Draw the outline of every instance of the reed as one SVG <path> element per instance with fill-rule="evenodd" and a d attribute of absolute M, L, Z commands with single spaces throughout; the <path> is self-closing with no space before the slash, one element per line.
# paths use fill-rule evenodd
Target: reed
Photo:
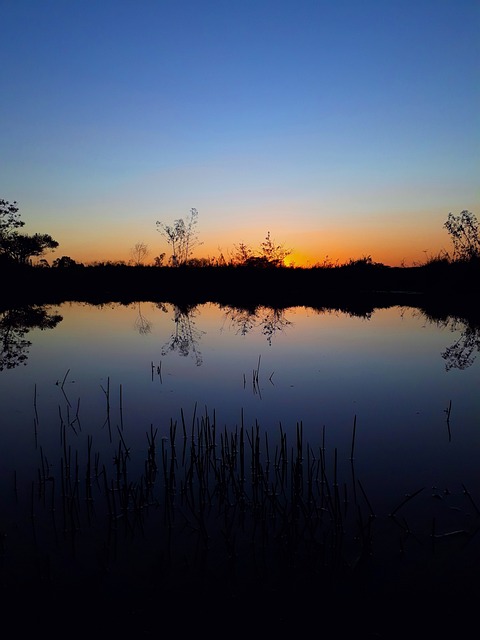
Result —
<path fill-rule="evenodd" d="M 462 482 L 462 486 L 464 493 L 467 497 L 470 503 L 473 507 L 475 511 L 477 516 L 480 516 L 480 510 L 473 498 L 471 494 L 467 489 L 463 483 Z"/>
<path fill-rule="evenodd" d="M 43 553 L 48 557 L 49 580 L 60 580 L 63 573 L 62 558 L 70 566 L 72 553 L 77 557 L 79 574 L 99 569 L 91 566 L 95 557 L 109 577 L 121 576 L 128 558 L 135 559 L 135 572 L 144 580 L 151 579 L 153 565 L 161 567 L 154 580 L 157 587 L 173 593 L 191 592 L 197 584 L 238 594 L 260 584 L 266 592 L 302 586 L 323 590 L 356 578 L 373 559 L 375 543 L 380 544 L 382 554 L 392 553 L 385 565 L 395 563 L 399 548 L 406 559 L 412 539 L 421 542 L 423 536 L 398 516 L 424 489 L 409 493 L 384 516 L 374 509 L 364 482 L 358 478 L 354 462 L 357 416 L 353 421 L 352 443 L 346 455 L 337 448 L 327 451 L 325 425 L 318 443 L 307 442 L 301 420 L 289 435 L 280 422 L 277 432 L 263 431 L 258 421 L 246 425 L 242 409 L 238 426 L 218 428 L 215 412 L 198 413 L 196 403 L 190 422 L 181 409 L 180 420 L 157 426 L 151 424 L 145 434 L 145 451 L 129 447 L 128 426 L 121 424 L 111 436 L 111 454 L 94 450 L 94 437 L 83 429 L 72 429 L 73 420 L 59 410 L 59 464 L 51 464 L 51 453 L 39 446 L 39 467 L 27 500 L 36 552 L 45 544 L 45 534 L 51 526 L 55 536 L 56 520 L 60 517 L 62 534 L 56 550 Z M 427 539 L 439 541 L 438 521 L 429 519 Z M 473 497 L 463 484 L 463 495 L 479 517 L 480 512 Z M 107 423 L 111 414 L 109 382 L 105 390 Z M 466 526 L 454 529 L 471 539 L 475 530 Z M 15 475 L 15 494 L 21 499 Z M 442 534 L 442 545 L 450 538 Z M 122 405 L 121 386 L 118 401 Z"/>
<path fill-rule="evenodd" d="M 155 374 L 159 377 L 160 383 L 163 384 L 162 373 L 162 361 L 160 361 L 158 365 L 155 365 L 153 361 L 151 361 L 151 378 L 153 383 Z"/>
<path fill-rule="evenodd" d="M 351 449 L 350 460 L 353 461 L 354 459 L 355 438 L 356 434 L 356 421 L 357 417 L 355 414 L 354 419 L 352 437 Z"/>

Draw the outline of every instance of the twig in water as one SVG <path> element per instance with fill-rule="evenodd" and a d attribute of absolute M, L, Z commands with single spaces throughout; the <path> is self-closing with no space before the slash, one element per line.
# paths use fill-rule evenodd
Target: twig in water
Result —
<path fill-rule="evenodd" d="M 60 385 L 63 390 L 63 388 L 65 383 L 68 375 L 70 371 L 70 369 L 68 369 L 65 375 L 61 385 Z"/>
<path fill-rule="evenodd" d="M 352 437 L 351 454 L 350 461 L 353 461 L 354 459 L 354 447 L 355 443 L 356 427 L 356 414 L 354 417 L 353 432 Z"/>
<path fill-rule="evenodd" d="M 413 498 L 421 492 L 425 488 L 421 488 L 414 493 L 412 494 L 408 494 L 405 498 L 388 516 L 393 517 L 396 512 L 404 505 Z"/>
<path fill-rule="evenodd" d="M 452 402 L 450 399 L 449 406 L 444 410 L 447 415 L 446 419 L 447 429 L 448 429 L 449 443 L 451 440 L 450 419 L 451 409 Z"/>
<path fill-rule="evenodd" d="M 462 486 L 465 494 L 469 499 L 477 514 L 478 515 L 480 515 L 480 511 L 473 499 L 471 495 L 463 483 L 462 482 Z"/>
<path fill-rule="evenodd" d="M 371 504 L 361 483 L 359 479 L 357 479 L 358 484 L 365 499 L 370 509 L 370 513 L 374 518 L 375 514 Z"/>
<path fill-rule="evenodd" d="M 444 410 L 447 415 L 447 417 L 446 419 L 448 424 L 449 422 L 451 411 L 452 402 L 450 399 L 449 406 Z"/>

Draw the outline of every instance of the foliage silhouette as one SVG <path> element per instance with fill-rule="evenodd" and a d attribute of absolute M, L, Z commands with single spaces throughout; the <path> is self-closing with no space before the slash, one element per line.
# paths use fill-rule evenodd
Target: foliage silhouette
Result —
<path fill-rule="evenodd" d="M 148 246 L 142 242 L 137 242 L 132 248 L 130 252 L 131 256 L 132 264 L 135 266 L 139 266 L 143 265 L 145 260 L 149 253 Z"/>
<path fill-rule="evenodd" d="M 84 265 L 75 261 L 75 260 L 68 256 L 61 256 L 60 258 L 56 258 L 52 263 L 52 267 L 57 268 L 69 268 L 84 267 Z"/>
<path fill-rule="evenodd" d="M 454 250 L 454 259 L 468 261 L 480 258 L 480 239 L 478 222 L 475 215 L 467 210 L 463 210 L 457 217 L 450 212 L 444 226 L 450 236 Z"/>
<path fill-rule="evenodd" d="M 172 249 L 172 254 L 170 258 L 170 264 L 175 267 L 181 266 L 186 264 L 191 256 L 195 247 L 201 244 L 198 240 L 198 236 L 195 228 L 198 222 L 198 212 L 196 208 L 191 208 L 189 217 L 185 220 L 182 218 L 175 220 L 173 225 L 168 225 L 161 221 L 156 221 L 157 229 L 166 240 Z"/>
<path fill-rule="evenodd" d="M 18 233 L 18 229 L 24 226 L 24 222 L 20 220 L 19 210 L 16 201 L 12 203 L 0 198 L 0 262 L 13 262 L 22 265 L 29 264 L 32 257 L 39 257 L 49 250 L 54 250 L 59 244 L 49 235 L 36 233 L 33 235 Z"/>
<path fill-rule="evenodd" d="M 0 238 L 7 236 L 14 232 L 17 229 L 24 226 L 24 222 L 20 220 L 19 208 L 16 201 L 10 202 L 4 199 L 0 199 Z"/>
<path fill-rule="evenodd" d="M 7 369 L 12 369 L 20 365 L 26 365 L 28 358 L 28 352 L 31 342 L 24 337 L 31 329 L 38 328 L 42 330 L 48 329 L 52 329 L 63 319 L 61 315 L 57 314 L 50 315 L 45 307 L 33 306 L 9 309 L 0 312 L 0 342 L 1 346 L 0 359 L 0 371 Z"/>

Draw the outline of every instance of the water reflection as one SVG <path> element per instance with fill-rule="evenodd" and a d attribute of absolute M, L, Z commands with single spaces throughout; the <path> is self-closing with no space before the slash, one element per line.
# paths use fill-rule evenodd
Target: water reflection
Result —
<path fill-rule="evenodd" d="M 1 343 L 0 364 L 0 371 L 7 369 L 12 369 L 20 365 L 26 365 L 28 358 L 29 349 L 32 343 L 25 337 L 28 332 L 33 329 L 38 328 L 42 330 L 54 328 L 63 318 L 60 314 L 49 314 L 45 306 L 35 306 L 37 305 L 5 310 L 0 313 L 0 339 Z"/>
<path fill-rule="evenodd" d="M 480 327 L 469 325 L 455 319 L 449 323 L 452 331 L 456 331 L 463 325 L 464 327 L 459 338 L 451 345 L 446 348 L 442 353 L 442 357 L 446 362 L 446 370 L 457 369 L 464 370 L 472 365 L 476 356 L 476 352 L 480 351 Z"/>
<path fill-rule="evenodd" d="M 173 320 L 175 327 L 169 339 L 160 350 L 163 357 L 170 352 L 177 352 L 180 356 L 185 357 L 192 356 L 195 362 L 196 366 L 200 366 L 203 361 L 202 353 L 199 348 L 199 344 L 202 336 L 205 332 L 197 329 L 195 325 L 195 319 L 197 316 L 197 305 L 188 306 L 188 305 L 181 307 L 174 304 L 174 315 Z"/>
<path fill-rule="evenodd" d="M 150 334 L 152 329 L 152 325 L 151 321 L 146 318 L 143 313 L 142 308 L 142 302 L 136 303 L 137 311 L 137 316 L 135 322 L 135 327 L 138 332 L 142 335 L 146 335 Z"/>
<path fill-rule="evenodd" d="M 270 347 L 274 336 L 295 324 L 287 317 L 284 309 L 265 307 L 258 307 L 251 309 L 230 306 L 223 308 L 225 323 L 229 323 L 229 327 L 234 329 L 238 335 L 245 336 L 258 329 L 266 338 Z M 440 327 L 448 327 L 452 332 L 461 331 L 461 335 L 451 346 L 447 346 L 441 355 L 446 362 L 446 369 L 465 369 L 471 366 L 475 359 L 475 352 L 480 350 L 480 327 L 462 318 L 452 317 L 443 320 L 433 319 L 427 315 L 428 318 Z M 162 349 L 162 356 L 175 350 L 183 357 L 193 354 L 197 366 L 202 365 L 202 357 L 198 346 L 203 332 L 196 329 L 194 320 L 198 311 L 198 305 L 180 307 L 174 305 L 174 317 L 175 329 L 170 339 Z M 141 313 L 139 304 L 139 316 L 137 320 L 137 328 L 142 333 L 150 332 L 150 325 Z M 369 320 L 373 317 L 371 312 L 361 312 L 355 313 L 349 312 L 348 315 Z M 322 314 L 339 312 L 335 309 L 324 308 L 311 310 L 315 313 Z M 166 305 L 158 304 L 158 308 L 167 313 Z"/>
<path fill-rule="evenodd" d="M 63 319 L 62 315 L 49 312 L 47 305 L 33 305 L 0 311 L 0 371 L 26 365 L 32 343 L 26 336 L 33 329 L 54 329 Z M 152 306 L 165 314 L 172 314 L 173 330 L 161 348 L 161 355 L 165 356 L 170 353 L 176 353 L 183 358 L 191 357 L 197 366 L 203 365 L 203 356 L 199 345 L 206 332 L 197 328 L 197 322 L 203 311 L 203 305 L 173 305 L 157 302 Z M 432 324 L 459 334 L 454 343 L 445 347 L 441 353 L 447 372 L 453 369 L 462 370 L 471 367 L 480 349 L 480 324 L 473 318 L 454 315 L 439 315 L 419 309 L 419 314 Z M 259 331 L 266 339 L 269 346 L 279 333 L 284 333 L 287 328 L 294 327 L 294 323 L 287 317 L 285 309 L 260 306 L 249 308 L 219 305 L 224 319 L 220 329 L 228 328 L 238 335 L 245 336 Z M 134 322 L 135 329 L 140 335 L 147 336 L 153 333 L 154 323 L 145 315 L 143 302 L 135 303 L 136 315 Z M 315 308 L 307 307 L 308 312 L 318 315 L 346 315 L 370 320 L 374 314 L 369 311 L 348 311 L 327 307 Z M 400 307 L 400 317 L 404 313 Z"/>
<path fill-rule="evenodd" d="M 286 328 L 294 323 L 287 319 L 284 310 L 280 309 L 265 307 L 259 307 L 254 310 L 231 307 L 228 307 L 225 312 L 225 319 L 231 322 L 229 323 L 237 328 L 237 333 L 243 336 L 260 327 L 261 332 L 267 339 L 268 344 L 271 346 L 273 337 L 279 332 L 283 332 Z"/>

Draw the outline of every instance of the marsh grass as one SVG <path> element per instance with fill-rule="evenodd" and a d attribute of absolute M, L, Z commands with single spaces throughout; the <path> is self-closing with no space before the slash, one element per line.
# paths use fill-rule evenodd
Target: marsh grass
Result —
<path fill-rule="evenodd" d="M 21 535 L 11 536 L 12 530 L 3 532 L 10 543 L 2 545 L 2 593 L 33 589 L 39 603 L 47 593 L 75 593 L 80 602 L 91 591 L 136 621 L 155 620 L 151 602 L 193 607 L 195 602 L 225 608 L 240 606 L 265 611 L 282 603 L 342 602 L 348 608 L 359 602 L 364 613 L 367 593 L 379 599 L 386 593 L 397 594 L 398 584 L 406 584 L 418 598 L 423 589 L 435 591 L 439 576 L 448 577 L 452 568 L 467 571 L 471 557 L 478 559 L 480 514 L 475 497 L 462 485 L 462 491 L 441 492 L 421 488 L 392 499 L 392 509 L 386 514 L 378 513 L 355 469 L 357 420 L 354 416 L 350 452 L 326 451 L 324 427 L 321 442 L 313 444 L 305 440 L 301 421 L 289 436 L 280 423 L 277 433 L 265 432 L 258 423 L 245 425 L 242 412 L 240 424 L 230 429 L 217 426 L 215 412 L 198 414 L 196 406 L 189 423 L 181 409 L 181 419 L 160 427 L 148 426 L 143 454 L 130 448 L 121 410 L 122 394 L 120 389 L 120 425 L 112 429 L 110 382 L 105 389 L 106 419 L 111 447 L 108 452 L 94 450 L 93 436 L 80 427 L 78 402 L 75 416 L 59 411 L 60 431 L 57 451 L 48 453 L 39 445 L 39 464 L 35 479 L 20 483 L 16 472 L 14 486 L 17 514 L 23 523 Z M 280 620 L 296 620 L 293 613 L 280 612 Z M 252 380 L 258 380 L 260 358 Z"/>

